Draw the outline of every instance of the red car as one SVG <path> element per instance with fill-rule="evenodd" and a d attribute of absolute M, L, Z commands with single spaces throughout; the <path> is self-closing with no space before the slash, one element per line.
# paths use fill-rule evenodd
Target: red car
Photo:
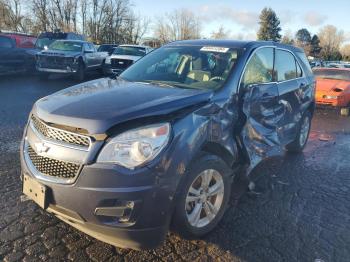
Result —
<path fill-rule="evenodd" d="M 327 105 L 341 108 L 341 115 L 349 115 L 350 99 L 350 69 L 346 68 L 318 68 L 314 69 L 314 73 L 316 80 L 316 103 L 320 105 Z"/>
<path fill-rule="evenodd" d="M 10 38 L 14 40 L 17 48 L 34 48 L 37 38 L 35 36 L 19 33 L 1 33 L 0 31 L 0 36 L 2 36 Z"/>
<path fill-rule="evenodd" d="M 31 71 L 35 70 L 35 56 L 32 54 L 36 38 L 32 36 L 23 34 L 15 33 L 0 33 L 0 75 L 17 73 Z"/>

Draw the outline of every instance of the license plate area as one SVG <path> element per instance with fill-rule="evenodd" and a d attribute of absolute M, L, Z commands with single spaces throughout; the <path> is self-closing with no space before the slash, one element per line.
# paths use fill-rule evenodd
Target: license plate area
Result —
<path fill-rule="evenodd" d="M 45 209 L 46 207 L 46 187 L 27 175 L 23 175 L 23 193 L 26 195 L 36 203 L 42 208 Z"/>

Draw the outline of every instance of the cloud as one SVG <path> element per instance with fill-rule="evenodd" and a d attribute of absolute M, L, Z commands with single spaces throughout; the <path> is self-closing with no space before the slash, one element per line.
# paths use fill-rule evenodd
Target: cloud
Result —
<path fill-rule="evenodd" d="M 306 13 L 303 17 L 304 22 L 308 25 L 311 26 L 319 26 L 323 24 L 327 19 L 328 17 L 325 15 L 323 15 L 313 11 L 309 11 L 311 12 Z"/>
<path fill-rule="evenodd" d="M 296 12 L 289 10 L 282 10 L 277 13 L 278 18 L 279 17 L 282 26 L 285 25 L 292 23 L 293 23 L 294 20 L 297 14 Z"/>
<path fill-rule="evenodd" d="M 235 23 L 241 26 L 246 29 L 250 29 L 254 28 L 258 26 L 259 14 L 255 12 L 252 12 L 244 10 L 236 10 L 230 7 L 226 6 L 211 6 L 205 5 L 200 7 L 200 16 L 204 22 L 223 21 L 230 21 Z"/>

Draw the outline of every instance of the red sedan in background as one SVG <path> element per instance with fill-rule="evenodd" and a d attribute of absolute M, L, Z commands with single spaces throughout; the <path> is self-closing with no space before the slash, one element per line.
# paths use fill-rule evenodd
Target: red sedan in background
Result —
<path fill-rule="evenodd" d="M 350 99 L 350 69 L 344 68 L 318 68 L 314 69 L 314 73 L 316 80 L 316 103 L 320 105 L 327 105 L 341 108 L 341 115 L 349 115 Z"/>

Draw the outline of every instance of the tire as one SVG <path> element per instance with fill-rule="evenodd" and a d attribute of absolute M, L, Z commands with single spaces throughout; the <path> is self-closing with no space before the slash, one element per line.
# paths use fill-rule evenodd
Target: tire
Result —
<path fill-rule="evenodd" d="M 80 82 L 84 80 L 85 78 L 85 67 L 83 62 L 81 61 L 79 61 L 78 69 L 74 76 L 75 80 L 76 80 Z"/>
<path fill-rule="evenodd" d="M 207 155 L 207 154 L 195 160 L 193 164 L 186 173 L 186 178 L 179 186 L 180 190 L 177 199 L 177 201 L 172 221 L 172 228 L 183 237 L 188 238 L 197 238 L 205 235 L 214 229 L 221 219 L 227 207 L 231 192 L 232 176 L 232 171 L 222 159 L 214 155 Z M 206 198 L 206 193 L 199 194 L 202 183 L 206 184 L 202 177 L 204 176 L 209 178 L 211 174 L 212 178 L 208 188 L 209 192 L 211 187 L 213 190 L 215 185 L 220 189 L 216 195 L 213 195 Z M 199 209 L 199 219 L 195 219 L 198 212 L 192 213 Z M 208 215 L 207 210 L 209 210 L 211 215 Z M 213 211 L 217 210 L 216 215 Z M 186 200 L 193 200 L 187 202 Z M 210 202 L 211 206 L 207 203 Z M 195 194 L 191 192 L 197 192 Z"/>
<path fill-rule="evenodd" d="M 303 116 L 300 122 L 295 140 L 286 146 L 286 150 L 289 152 L 294 153 L 298 153 L 302 152 L 307 143 L 311 127 L 311 120 L 312 116 L 310 111 L 306 111 Z"/>

